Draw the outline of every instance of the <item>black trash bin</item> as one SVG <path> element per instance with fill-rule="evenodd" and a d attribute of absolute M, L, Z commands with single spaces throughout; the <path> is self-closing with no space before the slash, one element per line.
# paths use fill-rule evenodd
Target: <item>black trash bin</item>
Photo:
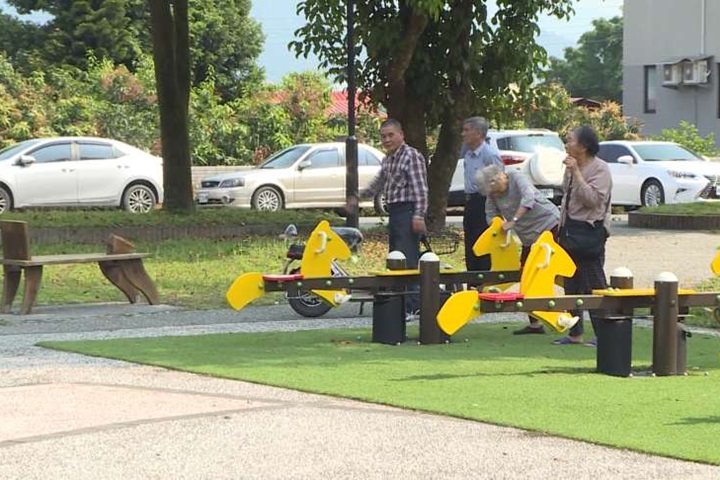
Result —
<path fill-rule="evenodd" d="M 373 305 L 372 342 L 377 343 L 393 344 L 393 345 L 404 342 L 406 338 L 406 330 L 404 296 L 401 294 L 390 294 L 386 295 L 375 295 Z"/>
<path fill-rule="evenodd" d="M 596 323 L 597 347 L 597 372 L 614 376 L 628 377 L 631 373 L 632 351 L 632 318 L 625 319 L 601 319 Z"/>

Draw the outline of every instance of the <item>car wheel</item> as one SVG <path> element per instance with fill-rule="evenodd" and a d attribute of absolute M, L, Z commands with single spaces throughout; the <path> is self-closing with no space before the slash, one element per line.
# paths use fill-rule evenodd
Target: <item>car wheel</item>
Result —
<path fill-rule="evenodd" d="M 656 180 L 650 179 L 644 184 L 641 191 L 641 201 L 643 206 L 651 207 L 660 205 L 665 203 L 663 186 Z"/>
<path fill-rule="evenodd" d="M 379 215 L 384 216 L 388 216 L 387 204 L 385 198 L 383 194 L 378 194 L 374 199 L 374 206 L 375 212 Z"/>
<path fill-rule="evenodd" d="M 12 197 L 8 190 L 4 187 L 0 187 L 0 215 L 11 210 L 13 206 L 13 202 Z"/>
<path fill-rule="evenodd" d="M 152 189 L 146 185 L 142 184 L 132 184 L 126 188 L 122 198 L 122 208 L 127 211 L 134 213 L 147 213 L 151 211 L 155 208 L 157 201 L 154 193 Z"/>
<path fill-rule="evenodd" d="M 281 195 L 276 188 L 266 186 L 258 189 L 254 194 L 252 198 L 252 208 L 261 211 L 280 211 L 283 207 L 283 200 Z"/>

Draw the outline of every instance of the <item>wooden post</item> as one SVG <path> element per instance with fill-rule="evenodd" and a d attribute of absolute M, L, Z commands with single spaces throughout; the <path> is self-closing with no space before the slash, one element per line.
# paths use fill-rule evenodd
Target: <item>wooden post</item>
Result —
<path fill-rule="evenodd" d="M 420 285 L 420 297 L 419 342 L 422 344 L 435 344 L 444 343 L 443 334 L 438 326 L 436 318 L 440 307 L 440 290 L 439 286 L 440 276 L 440 264 L 439 257 L 431 252 L 427 252 L 421 257 L 419 263 Z"/>
<path fill-rule="evenodd" d="M 678 278 L 670 272 L 664 272 L 659 274 L 655 281 L 654 321 L 653 336 L 653 363 L 652 367 L 653 373 L 659 376 L 675 375 L 677 367 L 677 331 L 678 309 Z"/>

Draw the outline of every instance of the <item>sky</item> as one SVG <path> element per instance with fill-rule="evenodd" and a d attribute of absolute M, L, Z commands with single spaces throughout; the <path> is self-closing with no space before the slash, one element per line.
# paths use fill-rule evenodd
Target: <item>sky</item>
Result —
<path fill-rule="evenodd" d="M 251 16 L 260 22 L 265 37 L 264 50 L 259 59 L 259 64 L 265 69 L 267 81 L 278 83 L 283 76 L 291 72 L 317 69 L 317 59 L 313 57 L 307 59 L 297 58 L 287 48 L 288 43 L 294 39 L 294 31 L 304 24 L 304 18 L 296 14 L 297 0 L 252 0 Z M 584 33 L 592 28 L 592 20 L 599 18 L 608 18 L 622 14 L 623 0 L 577 0 L 574 6 L 576 13 L 569 21 L 546 17 L 540 19 L 539 24 L 541 31 L 538 41 L 548 52 L 551 56 L 562 57 L 565 47 L 575 47 L 578 38 Z M 40 21 L 47 20 L 47 16 L 34 14 L 29 16 L 29 20 Z M 7 12 L 9 8 L 5 0 L 0 0 L 0 9 Z"/>
<path fill-rule="evenodd" d="M 286 74 L 294 71 L 313 70 L 317 68 L 317 58 L 297 59 L 287 48 L 287 44 L 294 39 L 294 31 L 303 24 L 304 18 L 295 14 L 298 0 L 253 0 L 251 16 L 261 23 L 266 38 L 263 52 L 258 61 L 265 69 L 267 81 L 277 82 Z M 546 17 L 540 19 L 541 34 L 538 40 L 551 56 L 562 57 L 565 47 L 575 47 L 578 38 L 584 33 L 592 28 L 592 20 L 599 18 L 608 18 L 622 14 L 623 0 L 578 0 L 574 6 L 576 13 L 569 21 Z"/>

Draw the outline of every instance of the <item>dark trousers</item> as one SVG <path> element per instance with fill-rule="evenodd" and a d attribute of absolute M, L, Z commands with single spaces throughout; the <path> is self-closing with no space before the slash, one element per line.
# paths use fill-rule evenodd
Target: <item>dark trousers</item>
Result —
<path fill-rule="evenodd" d="M 481 234 L 489 227 L 486 220 L 485 205 L 486 197 L 479 194 L 466 195 L 466 200 L 463 218 L 463 223 L 465 250 L 465 257 L 466 269 L 469 271 L 486 271 L 490 270 L 490 255 L 485 255 L 479 257 L 475 256 L 472 251 L 472 247 Z"/>
<path fill-rule="evenodd" d="M 591 294 L 593 289 L 603 289 L 607 288 L 607 284 L 604 269 L 604 264 L 605 256 L 604 251 L 599 258 L 585 259 L 572 259 L 576 264 L 576 271 L 574 277 L 564 279 L 564 291 L 566 295 Z M 583 317 L 583 310 L 574 310 L 570 312 L 574 316 L 578 315 L 580 319 L 570 330 L 568 335 L 575 336 L 580 336 L 584 334 Z M 589 312 L 593 328 L 596 332 L 598 319 L 603 317 L 605 313 L 603 310 L 590 310 Z"/>
<path fill-rule="evenodd" d="M 406 256 L 406 265 L 408 269 L 416 269 L 418 265 L 420 253 L 419 246 L 419 235 L 412 231 L 412 221 L 414 210 L 414 203 L 410 202 L 403 202 L 401 203 L 388 204 L 388 213 L 389 251 L 400 251 Z M 406 312 L 413 312 L 419 309 L 419 296 L 415 294 L 413 295 L 408 295 L 406 301 Z M 413 290 L 419 290 L 419 285 L 413 285 L 408 289 Z"/>

